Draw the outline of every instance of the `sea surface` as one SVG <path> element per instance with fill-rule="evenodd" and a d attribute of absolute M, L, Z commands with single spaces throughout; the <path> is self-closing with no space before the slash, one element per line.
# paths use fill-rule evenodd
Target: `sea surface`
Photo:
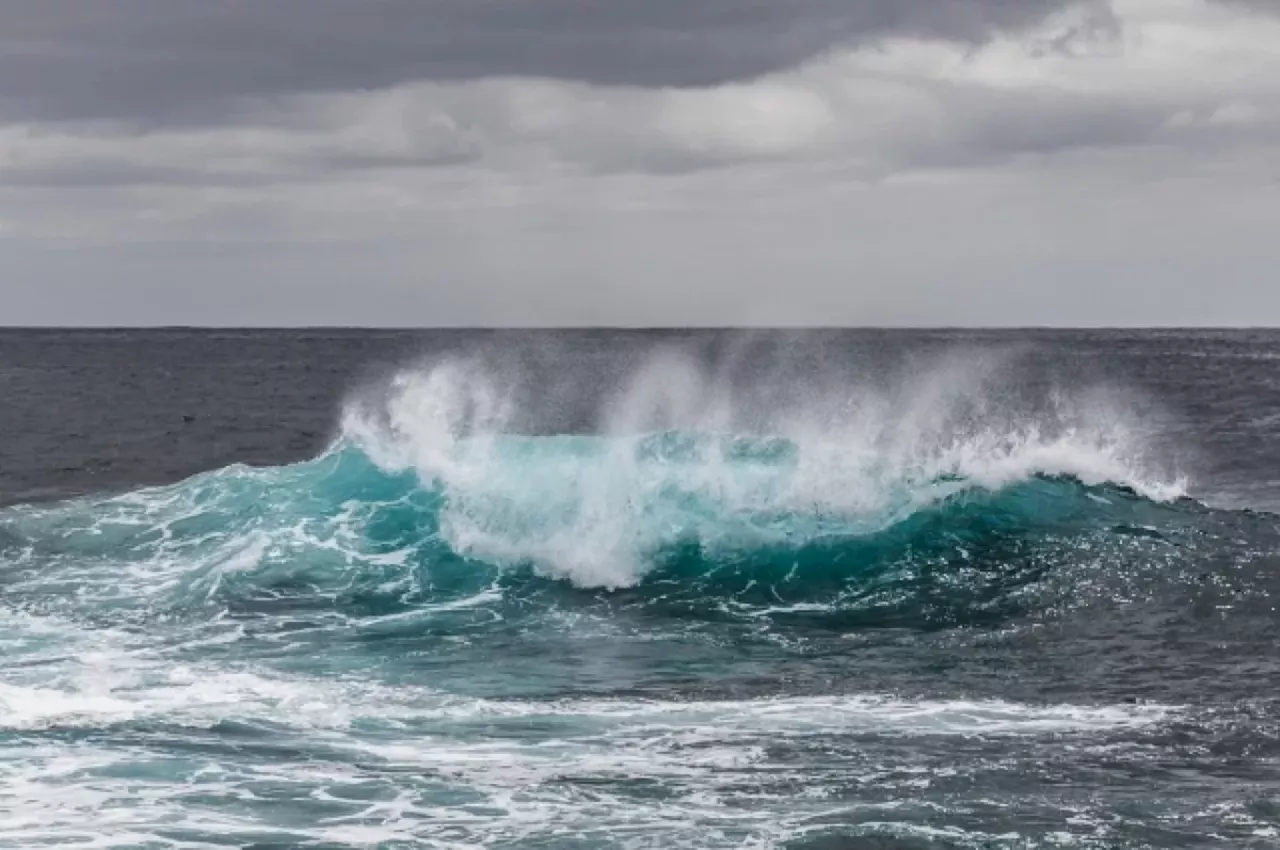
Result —
<path fill-rule="evenodd" d="M 461 331 L 0 331 L 0 848 L 752 848 L 922 850 L 949 848 L 1277 848 L 1280 836 L 1280 333 L 1253 331 L 468 332 Z"/>

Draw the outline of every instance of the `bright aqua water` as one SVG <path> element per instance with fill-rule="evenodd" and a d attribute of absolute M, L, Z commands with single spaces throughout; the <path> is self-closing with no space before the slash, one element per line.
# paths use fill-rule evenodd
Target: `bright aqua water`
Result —
<path fill-rule="evenodd" d="M 523 435 L 488 373 L 449 362 L 415 370 L 347 408 L 342 437 L 317 457 L 294 465 L 222 468 L 170 485 L 4 509 L 0 516 L 4 601 L 0 632 L 0 845 L 12 847 L 1079 847 L 1268 846 L 1277 839 L 1280 743 L 1273 605 L 1280 524 L 1272 514 L 1210 506 L 1187 496 L 1188 480 L 1153 456 L 1151 437 L 1120 403 L 1078 390 L 1031 407 L 982 387 L 913 383 L 897 394 L 862 392 L 856 408 L 775 407 L 766 421 L 707 401 L 710 383 L 674 400 L 670 388 L 697 378 L 665 361 L 658 391 L 628 389 L 595 435 Z"/>

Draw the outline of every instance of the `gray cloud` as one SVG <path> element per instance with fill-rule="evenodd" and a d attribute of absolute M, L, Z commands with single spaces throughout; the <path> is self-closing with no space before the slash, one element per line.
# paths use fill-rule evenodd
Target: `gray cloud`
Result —
<path fill-rule="evenodd" d="M 293 148 L 269 153 L 251 162 L 208 161 L 195 149 L 185 157 L 172 157 L 171 163 L 147 161 L 162 150 L 138 137 L 120 136 L 84 137 L 85 153 L 72 152 L 51 160 L 26 167 L 10 169 L 0 167 L 0 179 L 10 187 L 58 189 L 165 186 L 183 187 L 254 188 L 308 183 L 327 175 L 348 172 L 375 174 L 379 172 L 456 166 L 475 161 L 480 152 L 461 143 L 450 147 L 422 147 L 416 150 L 398 152 L 344 148 L 338 145 L 321 148 L 300 143 Z M 105 140 L 111 150 L 96 153 L 91 149 Z"/>
<path fill-rule="evenodd" d="M 455 81 L 500 75 L 546 77 L 608 85 L 700 86 L 742 79 L 790 67 L 836 45 L 899 33 L 977 42 L 996 30 L 1025 27 L 1072 3 L 1068 0 L 655 0 L 618 3 L 581 0 L 274 0 L 263 2 L 211 0 L 0 0 L 0 111 L 11 119 L 115 119 L 136 122 L 233 122 L 241 99 L 380 88 L 418 80 Z"/>
<path fill-rule="evenodd" d="M 1273 0 L 1212 0 L 1212 2 L 1223 5 L 1244 8 L 1259 12 L 1270 13 L 1276 15 L 1280 15 L 1280 4 Z"/>
<path fill-rule="evenodd" d="M 935 184 L 872 185 L 850 195 L 821 192 L 822 175 L 789 175 L 749 188 L 737 177 L 704 175 L 655 207 L 623 209 L 608 198 L 619 186 L 572 187 L 542 192 L 526 208 L 474 208 L 424 215 L 393 208 L 373 209 L 340 187 L 305 198 L 313 217 L 287 216 L 290 238 L 254 242 L 250 232 L 280 225 L 240 207 L 220 221 L 207 215 L 197 220 L 201 234 L 242 232 L 241 241 L 158 241 L 156 229 L 137 231 L 153 238 L 59 249 L 25 241 L 0 252 L 6 314 L 16 321 L 115 323 L 311 324 L 1006 324 L 1210 324 L 1280 321 L 1280 290 L 1272 285 L 1280 248 L 1272 234 L 1280 192 L 1257 184 L 1257 161 L 1241 161 L 1234 176 L 1214 176 L 1220 162 L 1189 170 L 1175 183 L 1152 183 L 1127 156 L 1073 157 L 1046 168 L 1023 168 L 993 180 L 981 174 Z M 1147 155 L 1152 173 L 1187 167 L 1181 159 Z M 326 214 L 346 232 L 341 240 L 324 224 Z M 303 221 L 319 232 L 298 232 Z M 96 216 L 119 214 L 96 206 Z"/>
<path fill-rule="evenodd" d="M 865 0 L 582 2 L 567 0 L 0 0 L 0 309 L 7 322 L 488 324 L 697 323 L 1099 323 L 1280 321 L 1273 222 L 1280 219 L 1280 23 L 1263 0 Z"/>

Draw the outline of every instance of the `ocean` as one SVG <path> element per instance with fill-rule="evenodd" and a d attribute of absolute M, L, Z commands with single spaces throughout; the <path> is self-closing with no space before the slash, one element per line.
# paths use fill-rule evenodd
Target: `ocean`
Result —
<path fill-rule="evenodd" d="M 0 330 L 0 847 L 9 848 L 893 848 L 1276 848 L 1280 831 L 1280 331 L 211 331 Z"/>

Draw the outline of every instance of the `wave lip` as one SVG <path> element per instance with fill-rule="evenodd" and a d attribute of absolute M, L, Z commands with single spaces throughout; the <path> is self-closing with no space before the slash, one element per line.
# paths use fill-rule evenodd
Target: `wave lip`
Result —
<path fill-rule="evenodd" d="M 316 460 L 285 468 L 228 468 L 165 488 L 5 512 L 5 525 L 14 539 L 9 577 L 10 594 L 56 608 L 144 617 L 151 611 L 269 610 L 291 599 L 377 619 L 426 611 L 463 617 L 500 609 L 528 573 L 580 587 L 616 590 L 680 586 L 662 596 L 713 606 L 745 606 L 744 613 L 819 605 L 832 612 L 877 592 L 913 599 L 911 575 L 949 562 L 993 586 L 1007 583 L 1029 550 L 1062 557 L 1073 540 L 1102 552 L 1119 533 L 1158 541 L 1197 516 L 1195 507 L 1149 500 L 1125 485 L 1086 485 L 1074 478 L 1033 473 L 1012 483 L 979 483 L 955 473 L 930 479 L 888 475 L 851 502 L 829 477 L 815 486 L 801 443 L 782 438 L 664 433 L 631 438 L 494 436 L 485 440 L 476 475 L 424 482 L 416 471 L 381 469 L 361 450 L 345 442 Z M 951 615 L 964 619 L 962 597 L 947 603 Z M 464 438 L 455 447 L 463 456 L 477 449 Z M 1013 541 L 1034 547 L 1017 556 Z"/>
<path fill-rule="evenodd" d="M 600 413 L 596 434 L 520 434 L 521 414 L 506 386 L 480 364 L 450 360 L 400 374 L 378 391 L 355 397 L 344 412 L 342 433 L 327 452 L 311 461 L 275 468 L 228 467 L 167 487 L 0 512 L 12 589 L 47 606 L 96 607 L 98 612 L 261 610 L 324 598 L 337 610 L 384 616 L 478 598 L 502 576 L 535 575 L 581 588 L 630 589 L 658 582 L 694 583 L 710 597 L 751 598 L 754 607 L 829 602 L 867 579 L 935 567 L 921 559 L 995 569 L 1014 538 L 1051 548 L 1073 539 L 1085 544 L 1114 528 L 1156 529 L 1181 522 L 1186 481 L 1151 462 L 1143 430 L 1111 399 L 1088 391 L 1042 394 L 1030 402 L 1005 399 L 990 375 L 949 367 L 890 391 L 864 388 L 766 408 L 737 405 L 727 391 L 677 358 L 644 367 Z"/>
<path fill-rule="evenodd" d="M 379 391 L 353 399 L 344 413 L 341 445 L 355 446 L 387 474 L 413 473 L 441 499 L 439 534 L 455 553 L 505 566 L 531 564 L 543 573 L 587 587 L 621 588 L 637 585 L 654 567 L 657 551 L 690 542 L 710 551 L 802 545 L 824 537 L 874 534 L 967 491 L 998 491 L 1043 478 L 1072 478 L 1087 486 L 1118 485 L 1157 502 L 1185 496 L 1187 480 L 1152 463 L 1145 432 L 1115 394 L 1096 388 L 1009 393 L 1007 365 L 976 358 L 947 360 L 889 390 L 865 384 L 815 386 L 807 393 L 761 393 L 712 376 L 677 352 L 659 352 L 635 369 L 615 396 L 601 404 L 594 436 L 521 437 L 524 420 L 509 379 L 479 360 L 451 359 L 400 372 Z"/>
<path fill-rule="evenodd" d="M 637 585 L 663 561 L 662 552 L 694 545 L 706 560 L 763 551 L 797 551 L 813 545 L 872 538 L 964 502 L 983 501 L 1005 508 L 1038 488 L 1042 502 L 1059 499 L 1043 516 L 1078 511 L 1081 494 L 1104 502 L 1103 490 L 1128 491 L 1155 502 L 1173 501 L 1185 493 L 1183 481 L 1145 481 L 1111 455 L 1060 438 L 1048 443 L 1024 434 L 989 446 L 965 445 L 901 468 L 879 459 L 854 458 L 787 438 L 669 432 L 624 438 L 491 436 L 476 442 L 464 437 L 452 445 L 453 462 L 423 476 L 440 501 L 437 525 L 440 538 L 457 555 L 505 567 L 530 565 L 548 577 L 566 579 L 582 587 L 624 588 Z"/>

